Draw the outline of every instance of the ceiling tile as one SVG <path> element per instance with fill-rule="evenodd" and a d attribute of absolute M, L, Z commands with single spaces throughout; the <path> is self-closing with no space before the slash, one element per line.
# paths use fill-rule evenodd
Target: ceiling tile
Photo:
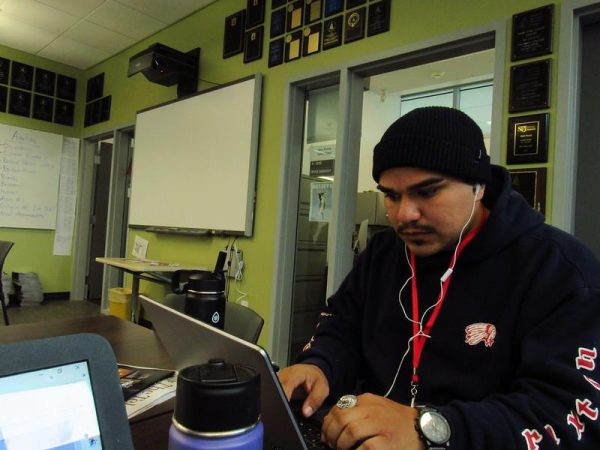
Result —
<path fill-rule="evenodd" d="M 168 1 L 160 0 L 115 0 L 119 3 L 130 8 L 148 15 L 160 21 L 170 23 L 175 22 L 212 3 L 217 0 L 172 0 Z"/>
<path fill-rule="evenodd" d="M 157 20 L 147 15 L 145 15 L 111 0 L 108 0 L 101 6 L 94 11 L 91 15 L 87 17 L 87 20 L 105 28 L 122 34 L 138 41 L 143 39 L 149 35 L 157 32 L 166 27 L 166 23 Z"/>
<path fill-rule="evenodd" d="M 62 33 L 79 20 L 74 16 L 66 13 L 33 0 L 7 0 L 2 6 L 2 14 L 34 27 L 54 33 Z"/>
<path fill-rule="evenodd" d="M 78 17 L 84 17 L 102 4 L 106 0 L 36 0 L 40 3 L 60 10 Z"/>
<path fill-rule="evenodd" d="M 54 39 L 55 35 L 46 31 L 28 25 L 7 17 L 0 13 L 0 44 L 28 53 L 35 54 Z"/>
<path fill-rule="evenodd" d="M 64 37 L 114 54 L 119 52 L 136 43 L 135 39 L 110 31 L 105 28 L 88 21 L 82 21 L 63 34 Z"/>
<path fill-rule="evenodd" d="M 38 53 L 38 55 L 58 62 L 76 67 L 81 69 L 85 69 L 93 65 L 110 57 L 111 53 L 80 43 L 64 37 L 60 37 Z"/>

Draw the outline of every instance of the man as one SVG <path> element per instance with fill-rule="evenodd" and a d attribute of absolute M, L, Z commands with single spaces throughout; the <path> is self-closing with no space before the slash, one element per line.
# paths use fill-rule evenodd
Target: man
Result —
<path fill-rule="evenodd" d="M 594 254 L 575 238 L 544 223 L 544 218 L 511 188 L 510 176 L 504 168 L 490 165 L 480 128 L 465 114 L 452 108 L 430 107 L 413 110 L 390 126 L 374 150 L 373 176 L 384 195 L 390 228 L 375 235 L 321 315 L 315 333 L 295 364 L 281 371 L 280 378 L 287 397 L 304 391 L 303 414 L 310 417 L 328 397 L 341 398 L 324 419 L 321 438 L 332 448 L 424 450 L 600 449 L 600 371 L 596 369 L 600 337 L 600 263 Z"/>

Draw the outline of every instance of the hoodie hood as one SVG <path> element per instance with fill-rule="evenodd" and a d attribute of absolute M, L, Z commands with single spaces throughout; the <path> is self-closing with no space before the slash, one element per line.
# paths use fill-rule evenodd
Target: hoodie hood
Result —
<path fill-rule="evenodd" d="M 483 201 L 484 205 L 490 210 L 490 214 L 486 222 L 476 237 L 464 250 L 461 259 L 468 262 L 484 260 L 499 252 L 520 237 L 543 224 L 545 220 L 542 214 L 531 207 L 525 198 L 512 188 L 510 173 L 502 166 L 492 165 L 492 181 L 487 185 Z"/>

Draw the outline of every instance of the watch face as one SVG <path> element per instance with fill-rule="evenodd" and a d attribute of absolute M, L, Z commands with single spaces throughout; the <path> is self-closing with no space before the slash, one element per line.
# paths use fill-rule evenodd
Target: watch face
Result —
<path fill-rule="evenodd" d="M 434 444 L 446 444 L 450 438 L 450 427 L 446 419 L 440 414 L 434 411 L 424 411 L 420 418 L 419 423 L 421 431 L 427 440 Z"/>

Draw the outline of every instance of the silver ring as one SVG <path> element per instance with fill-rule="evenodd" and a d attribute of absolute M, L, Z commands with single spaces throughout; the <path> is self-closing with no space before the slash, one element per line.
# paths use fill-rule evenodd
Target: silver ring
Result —
<path fill-rule="evenodd" d="M 355 407 L 357 405 L 358 401 L 357 397 L 354 395 L 349 394 L 343 396 L 338 400 L 336 404 L 337 408 L 342 409 L 347 409 Z"/>

